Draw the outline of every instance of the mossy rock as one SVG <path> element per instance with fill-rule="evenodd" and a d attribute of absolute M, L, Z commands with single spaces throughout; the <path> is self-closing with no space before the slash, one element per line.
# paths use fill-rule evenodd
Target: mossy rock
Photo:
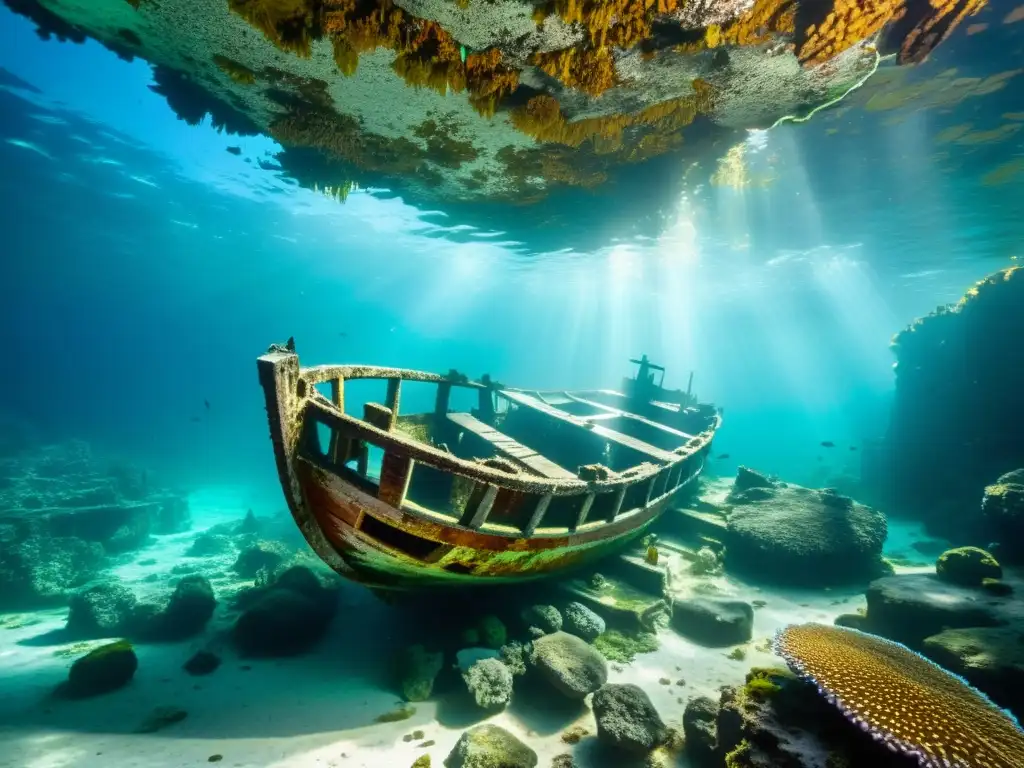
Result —
<path fill-rule="evenodd" d="M 72 665 L 67 682 L 62 685 L 59 692 L 70 698 L 84 698 L 114 691 L 128 684 L 132 679 L 138 667 L 138 659 L 131 644 L 126 639 L 117 642 L 105 644 L 76 660 Z"/>
<path fill-rule="evenodd" d="M 535 768 L 538 762 L 538 757 L 535 751 L 506 730 L 498 726 L 490 724 L 483 724 L 470 729 L 462 734 L 452 751 L 444 761 L 445 768 Z"/>
<path fill-rule="evenodd" d="M 996 559 L 988 552 L 976 547 L 961 547 L 948 550 L 939 557 L 936 563 L 936 572 L 939 578 L 948 582 L 965 586 L 981 586 L 985 579 L 1000 579 L 1002 575 L 1002 568 Z"/>

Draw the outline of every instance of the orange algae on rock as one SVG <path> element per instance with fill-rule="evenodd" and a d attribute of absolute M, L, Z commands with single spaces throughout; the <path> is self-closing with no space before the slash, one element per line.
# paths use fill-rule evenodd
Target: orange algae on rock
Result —
<path fill-rule="evenodd" d="M 430 158 L 435 163 L 444 167 L 458 169 L 465 162 L 471 162 L 479 157 L 479 151 L 470 141 L 462 141 L 453 136 L 450 128 L 446 129 L 441 126 L 434 120 L 428 119 L 415 128 L 414 134 L 426 142 Z"/>
<path fill-rule="evenodd" d="M 593 141 L 598 152 L 604 154 L 621 149 L 624 130 L 631 127 L 652 127 L 657 134 L 677 133 L 682 128 L 692 123 L 699 113 L 709 111 L 713 102 L 710 85 L 699 79 L 692 82 L 694 94 L 654 104 L 635 114 L 617 114 L 574 121 L 568 121 L 561 111 L 558 101 L 553 96 L 543 95 L 532 97 L 525 106 L 512 111 L 510 117 L 514 126 L 542 143 L 553 143 L 577 148 L 589 140 Z"/>
<path fill-rule="evenodd" d="M 309 57 L 311 52 L 311 42 L 319 37 L 319 18 L 323 0 L 228 0 L 229 8 L 259 30 L 280 49 L 294 53 L 302 57 Z"/>
<path fill-rule="evenodd" d="M 495 47 L 483 52 L 468 55 L 465 62 L 466 81 L 471 103 L 482 116 L 489 117 L 493 115 L 500 100 L 519 86 L 519 72 L 503 64 L 501 51 Z"/>
<path fill-rule="evenodd" d="M 579 90 L 591 96 L 599 96 L 615 84 L 614 57 L 608 48 L 595 48 L 579 46 L 556 51 L 535 53 L 531 59 L 532 63 L 547 74 L 568 86 Z"/>
<path fill-rule="evenodd" d="M 905 13 L 904 0 L 835 0 L 832 4 L 821 7 L 813 6 L 817 11 L 813 17 L 808 19 L 809 23 L 797 36 L 797 56 L 801 63 L 821 64 L 878 32 L 887 24 Z"/>
<path fill-rule="evenodd" d="M 1024 732 L 1010 716 L 966 682 L 898 643 L 845 627 L 806 624 L 786 626 L 776 634 L 775 649 L 801 677 L 815 683 L 824 696 L 853 722 L 892 749 L 917 759 L 920 765 L 932 768 L 955 765 L 965 768 L 1018 768 L 1024 751 Z"/>
<path fill-rule="evenodd" d="M 391 139 L 365 131 L 354 118 L 330 112 L 314 111 L 300 111 L 283 116 L 275 120 L 270 127 L 270 135 L 284 146 L 306 147 L 318 149 L 330 158 L 343 160 L 355 168 L 392 174 L 415 174 L 421 169 L 426 158 L 425 152 L 419 146 L 405 138 Z"/>
<path fill-rule="evenodd" d="M 671 13 L 682 4 L 677 0 L 554 0 L 554 11 L 568 24 L 579 24 L 586 30 L 590 44 L 597 49 L 612 46 L 622 48 L 630 48 L 651 36 L 651 23 L 656 16 Z"/>
<path fill-rule="evenodd" d="M 933 50 L 951 34 L 965 17 L 976 14 L 987 4 L 987 0 L 929 0 L 913 7 L 921 9 L 914 19 L 907 18 L 915 24 L 905 36 L 901 45 L 898 60 L 902 64 L 923 62 Z"/>
<path fill-rule="evenodd" d="M 256 80 L 256 73 L 247 67 L 229 58 L 216 53 L 213 57 L 213 62 L 230 78 L 234 81 L 241 84 L 253 84 Z"/>
<path fill-rule="evenodd" d="M 750 9 L 723 29 L 720 37 L 722 43 L 737 45 L 755 45 L 766 41 L 775 35 L 793 33 L 795 26 L 796 4 L 791 0 L 757 0 Z"/>

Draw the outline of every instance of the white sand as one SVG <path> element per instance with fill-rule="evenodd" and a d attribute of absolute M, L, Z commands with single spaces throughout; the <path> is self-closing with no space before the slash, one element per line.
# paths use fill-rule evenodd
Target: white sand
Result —
<path fill-rule="evenodd" d="M 554 755 L 572 751 L 580 768 L 610 765 L 589 737 L 574 747 L 560 742 L 561 731 L 577 722 L 594 731 L 593 716 L 586 707 L 560 706 L 559 698 L 515 697 L 507 711 L 485 719 L 457 694 L 417 705 L 413 717 L 399 723 L 376 723 L 374 718 L 397 707 L 399 699 L 389 687 L 393 650 L 405 643 L 395 633 L 394 612 L 357 585 L 344 585 L 341 606 L 328 637 L 311 654 L 283 660 L 240 660 L 221 637 L 227 623 L 219 612 L 204 636 L 184 643 L 136 646 L 140 664 L 133 683 L 117 692 L 80 702 L 51 699 L 48 694 L 65 678 L 71 661 L 98 640 L 65 657 L 53 655 L 68 646 L 41 643 L 44 633 L 64 627 L 66 609 L 23 615 L 33 623 L 17 627 L 19 618 L 8 616 L 0 633 L 0 764 L 4 768 L 129 767 L 162 768 L 205 765 L 212 754 L 223 755 L 222 766 L 406 768 L 426 750 L 439 767 L 462 732 L 477 722 L 489 721 L 507 728 L 538 752 L 541 768 L 548 768 Z M 788 622 L 831 621 L 838 613 L 853 612 L 864 604 L 862 591 L 759 590 L 727 578 L 717 578 L 720 594 L 767 602 L 755 612 L 754 638 L 743 661 L 728 659 L 730 649 L 699 648 L 667 629 L 660 633 L 661 649 L 610 671 L 610 682 L 632 682 L 646 690 L 666 722 L 679 728 L 686 700 L 698 694 L 717 698 L 719 686 L 739 684 L 750 665 L 779 665 L 779 658 L 755 647 Z M 206 569 L 225 569 L 234 556 L 191 560 L 183 556 L 195 532 L 163 537 L 114 572 L 140 594 L 168 590 L 166 582 L 139 581 L 181 562 L 198 562 Z M 252 505 L 223 492 L 193 499 L 194 514 L 205 525 L 241 518 Z M 153 734 L 132 733 L 153 709 L 168 706 L 187 710 L 188 718 Z M 223 665 L 210 676 L 192 677 L 180 667 L 198 648 L 208 647 L 223 655 Z M 892 531 L 901 554 L 920 533 L 905 527 Z M 425 750 L 401 738 L 418 728 L 437 743 Z M 227 575 L 212 580 L 221 597 L 241 584 Z M 690 592 L 694 580 L 677 576 L 673 587 L 682 594 Z M 143 566 L 137 564 L 152 558 L 158 562 Z M 679 574 L 683 564 L 669 562 Z"/>

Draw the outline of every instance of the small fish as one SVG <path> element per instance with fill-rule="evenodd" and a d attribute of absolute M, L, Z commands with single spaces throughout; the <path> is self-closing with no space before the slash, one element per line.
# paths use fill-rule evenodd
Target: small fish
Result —
<path fill-rule="evenodd" d="M 197 423 L 201 422 L 201 418 L 197 416 L 193 416 L 190 420 L 192 423 Z"/>
<path fill-rule="evenodd" d="M 204 399 L 204 406 L 208 411 L 210 408 L 210 404 L 208 400 Z"/>
<path fill-rule="evenodd" d="M 347 338 L 348 335 L 347 332 L 338 332 L 338 336 L 343 338 Z"/>
<path fill-rule="evenodd" d="M 850 446 L 849 449 L 851 452 L 856 451 L 859 449 L 855 446 Z"/>
<path fill-rule="evenodd" d="M 241 148 L 238 146 L 228 146 L 226 149 L 227 152 L 236 156 L 241 155 Z"/>
<path fill-rule="evenodd" d="M 723 453 L 715 457 L 719 460 L 726 460 L 730 458 L 731 458 L 729 453 Z"/>
<path fill-rule="evenodd" d="M 827 448 L 833 448 L 835 447 L 835 443 L 831 441 L 824 441 L 820 443 L 821 446 Z"/>
<path fill-rule="evenodd" d="M 24 140 L 9 138 L 5 141 L 10 145 L 29 150 L 37 153 L 49 159 L 53 159 L 49 153 L 35 144 Z"/>

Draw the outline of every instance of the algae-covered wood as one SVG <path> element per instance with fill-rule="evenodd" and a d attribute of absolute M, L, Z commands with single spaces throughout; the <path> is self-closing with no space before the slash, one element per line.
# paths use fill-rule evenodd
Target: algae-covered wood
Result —
<path fill-rule="evenodd" d="M 720 420 L 714 408 L 707 411 L 706 428 L 693 436 L 622 409 L 603 407 L 567 393 L 559 402 L 574 409 L 573 414 L 521 390 L 507 389 L 488 380 L 473 382 L 454 371 L 447 376 L 409 370 L 364 366 L 301 367 L 292 349 L 275 348 L 258 360 L 280 479 L 294 517 L 316 553 L 345 576 L 374 586 L 400 588 L 431 584 L 499 583 L 538 578 L 596 561 L 642 534 L 663 512 L 676 492 L 698 477 Z M 382 403 L 364 402 L 360 419 L 346 408 L 345 381 L 376 378 L 387 383 Z M 428 413 L 401 414 L 402 381 L 425 382 L 438 388 Z M 448 412 L 454 388 L 476 390 L 479 408 L 472 413 Z M 331 396 L 323 395 L 316 386 L 329 383 Z M 618 429 L 602 426 L 609 416 Z M 657 433 L 657 445 L 642 438 Z"/>

